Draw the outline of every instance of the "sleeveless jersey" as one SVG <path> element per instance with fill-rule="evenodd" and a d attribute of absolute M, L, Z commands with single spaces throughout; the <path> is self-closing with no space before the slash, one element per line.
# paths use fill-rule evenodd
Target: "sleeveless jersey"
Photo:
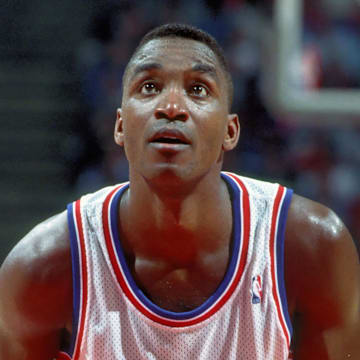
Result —
<path fill-rule="evenodd" d="M 233 227 L 231 253 L 226 274 L 215 292 L 200 306 L 190 311 L 174 312 L 163 309 L 151 301 L 136 284 L 127 264 L 118 233 L 119 201 L 125 189 L 129 188 L 129 182 L 106 188 L 86 196 L 68 206 L 68 220 L 70 233 L 73 273 L 73 329 L 71 347 L 58 353 L 57 360 L 203 360 L 288 360 L 292 329 L 287 307 L 284 279 L 284 236 L 287 213 L 291 201 L 292 191 L 280 185 L 238 176 L 232 173 L 222 172 L 221 176 L 228 185 L 232 203 Z"/>

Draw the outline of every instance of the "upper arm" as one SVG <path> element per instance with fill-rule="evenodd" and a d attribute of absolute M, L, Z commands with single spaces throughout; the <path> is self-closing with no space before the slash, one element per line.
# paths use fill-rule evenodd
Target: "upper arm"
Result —
<path fill-rule="evenodd" d="M 18 243 L 5 260 L 0 270 L 0 358 L 23 359 L 50 359 L 59 348 L 60 334 L 71 314 L 71 304 L 72 300 L 71 291 L 72 286 L 71 279 L 71 260 L 66 217 L 66 213 L 64 212 L 44 222 L 36 227 Z"/>
<path fill-rule="evenodd" d="M 360 358 L 360 348 L 358 344 L 359 331 L 360 281 L 360 271 L 358 255 L 350 234 L 339 218 L 329 209 L 319 204 L 303 198 L 295 196 L 290 208 L 286 234 L 286 283 L 298 322 L 295 335 L 296 341 L 296 359 L 328 359 L 333 360 L 350 358 Z"/>

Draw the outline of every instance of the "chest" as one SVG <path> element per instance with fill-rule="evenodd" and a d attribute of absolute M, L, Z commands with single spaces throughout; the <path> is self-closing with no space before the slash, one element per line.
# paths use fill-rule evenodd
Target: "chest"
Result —
<path fill-rule="evenodd" d="M 228 251 L 221 253 L 205 256 L 192 264 L 182 267 L 178 267 L 165 261 L 146 259 L 137 257 L 130 268 L 134 279 L 137 285 L 146 295 L 152 302 L 164 309 L 176 312 L 180 312 L 189 311 L 199 306 L 207 300 L 217 289 L 221 283 L 226 273 L 229 257 Z"/>

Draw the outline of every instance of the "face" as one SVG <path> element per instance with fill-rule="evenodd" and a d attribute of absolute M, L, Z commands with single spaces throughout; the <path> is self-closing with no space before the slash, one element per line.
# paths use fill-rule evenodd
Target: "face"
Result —
<path fill-rule="evenodd" d="M 124 146 L 130 169 L 130 178 L 138 175 L 149 181 L 187 181 L 202 177 L 210 172 L 220 171 L 223 152 L 233 149 L 236 145 L 239 134 L 238 116 L 228 113 L 227 85 L 224 72 L 220 66 L 214 53 L 204 44 L 192 40 L 176 38 L 163 38 L 151 40 L 143 46 L 129 66 L 124 85 L 122 108 L 118 110 L 115 131 L 115 140 L 117 144 Z"/>

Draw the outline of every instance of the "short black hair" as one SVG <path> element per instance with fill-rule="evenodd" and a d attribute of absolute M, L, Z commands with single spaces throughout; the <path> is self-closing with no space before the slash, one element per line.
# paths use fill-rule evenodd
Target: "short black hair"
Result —
<path fill-rule="evenodd" d="M 143 46 L 152 40 L 160 38 L 171 37 L 188 39 L 198 41 L 209 47 L 215 55 L 225 75 L 228 91 L 228 96 L 229 110 L 231 106 L 233 98 L 233 84 L 228 64 L 225 57 L 223 50 L 214 37 L 202 30 L 188 24 L 174 23 L 169 23 L 156 27 L 144 35 L 129 61 L 124 73 L 123 84 L 128 71 L 129 65 Z"/>

